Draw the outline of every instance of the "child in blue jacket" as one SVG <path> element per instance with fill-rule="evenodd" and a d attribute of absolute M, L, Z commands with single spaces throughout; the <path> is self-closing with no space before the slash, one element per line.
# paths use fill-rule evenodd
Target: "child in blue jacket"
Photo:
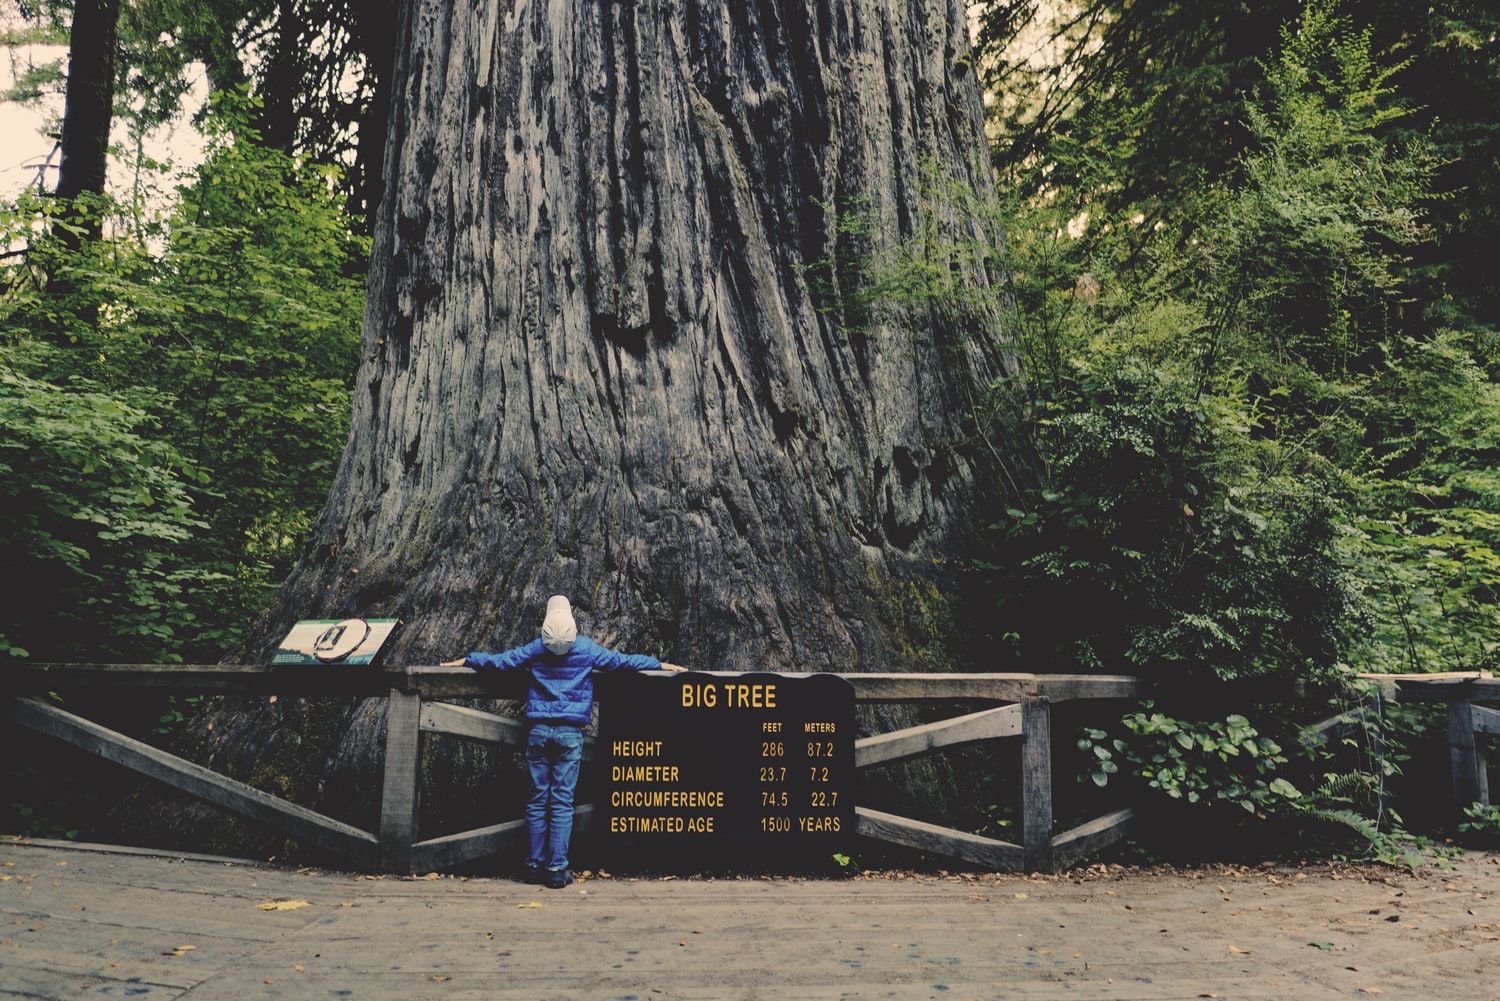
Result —
<path fill-rule="evenodd" d="M 477 670 L 529 671 L 531 675 L 525 713 L 530 729 L 525 755 L 530 777 L 530 790 L 525 814 L 529 837 L 526 879 L 559 889 L 574 881 L 568 869 L 568 851 L 573 821 L 575 791 L 583 747 L 584 730 L 590 719 L 594 698 L 593 671 L 634 670 L 686 670 L 645 654 L 623 654 L 579 635 L 568 599 L 563 594 L 549 597 L 540 637 L 525 644 L 500 653 L 471 652 L 463 660 L 447 662 L 447 666 L 467 665 Z"/>

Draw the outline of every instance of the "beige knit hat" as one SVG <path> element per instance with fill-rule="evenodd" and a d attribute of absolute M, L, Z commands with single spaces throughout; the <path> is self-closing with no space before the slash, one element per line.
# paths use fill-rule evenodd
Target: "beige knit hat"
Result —
<path fill-rule="evenodd" d="M 552 653 L 560 655 L 567 653 L 571 648 L 577 636 L 577 629 L 568 598 L 562 595 L 555 595 L 548 598 L 541 634 L 544 645 Z"/>

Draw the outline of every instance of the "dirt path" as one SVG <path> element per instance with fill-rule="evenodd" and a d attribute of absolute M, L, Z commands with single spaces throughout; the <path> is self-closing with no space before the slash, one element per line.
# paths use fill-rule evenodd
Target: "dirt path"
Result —
<path fill-rule="evenodd" d="M 492 999 L 987 999 L 1370 998 L 1475 1001 L 1500 998 L 1500 856 L 1474 853 L 1416 872 L 1332 866 L 1128 870 L 1095 866 L 1060 878 L 882 873 L 842 880 L 588 878 L 557 892 L 495 878 L 379 878 L 4 841 L 0 846 L 0 997 L 55 998 L 119 997 L 238 1001 L 249 998 Z"/>

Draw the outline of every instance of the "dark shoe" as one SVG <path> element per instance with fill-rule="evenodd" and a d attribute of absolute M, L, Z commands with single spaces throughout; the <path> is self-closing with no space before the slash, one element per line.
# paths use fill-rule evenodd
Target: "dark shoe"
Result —
<path fill-rule="evenodd" d="M 553 889 L 561 889 L 574 882 L 574 878 L 569 870 L 564 869 L 562 870 L 549 870 L 547 873 L 547 886 Z"/>
<path fill-rule="evenodd" d="M 528 863 L 523 866 L 521 874 L 521 881 L 527 884 L 540 885 L 546 882 L 547 874 L 539 865 Z"/>

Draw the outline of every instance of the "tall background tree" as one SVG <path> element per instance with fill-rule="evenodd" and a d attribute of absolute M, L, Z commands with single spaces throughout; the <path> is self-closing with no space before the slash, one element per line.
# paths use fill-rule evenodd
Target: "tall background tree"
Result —
<path fill-rule="evenodd" d="M 64 91 L 79 110 L 63 117 L 61 132 L 78 134 L 72 146 L 93 151 L 92 158 L 79 156 L 72 178 L 56 192 L 70 198 L 73 184 L 98 193 L 104 190 L 103 159 L 111 124 L 135 146 L 145 133 L 209 113 L 206 102 L 247 90 L 258 98 L 247 123 L 267 148 L 341 168 L 337 181 L 352 218 L 368 232 L 383 185 L 381 170 L 394 52 L 397 0 L 357 3 L 337 0 L 17 0 L 5 43 L 14 47 L 66 44 L 68 55 L 24 61 L 7 99 L 38 105 Z"/>
<path fill-rule="evenodd" d="M 183 89 L 182 66 L 201 64 L 214 92 L 231 92 L 246 86 L 261 99 L 252 122 L 267 147 L 342 167 L 340 185 L 347 197 L 350 216 L 368 226 L 379 202 L 398 10 L 397 0 L 158 0 L 137 5 L 139 27 L 144 38 L 166 27 L 176 41 L 171 52 L 153 56 L 148 64 L 160 67 L 159 73 L 142 73 L 142 84 L 165 97 Z"/>
<path fill-rule="evenodd" d="M 120 0 L 83 0 L 77 5 L 70 35 L 68 87 L 60 141 L 60 160 L 56 197 L 71 209 L 60 216 L 60 233 L 64 241 L 76 246 L 87 235 L 97 236 L 100 223 L 97 203 L 90 209 L 80 209 L 80 198 L 88 194 L 101 199 L 105 190 L 109 136 L 113 118 Z"/>

